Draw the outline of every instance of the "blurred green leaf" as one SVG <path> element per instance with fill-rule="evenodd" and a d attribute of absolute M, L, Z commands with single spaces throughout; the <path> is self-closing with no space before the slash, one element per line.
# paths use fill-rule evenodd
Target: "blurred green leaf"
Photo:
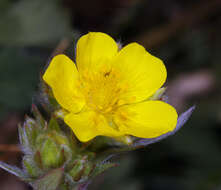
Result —
<path fill-rule="evenodd" d="M 55 0 L 20 0 L 10 6 L 6 6 L 7 1 L 3 4 L 5 8 L 3 12 L 0 12 L 0 44 L 31 45 L 43 44 L 52 43 L 67 35 L 71 32 L 70 19 L 68 15 L 66 10 L 62 6 L 61 1 Z"/>
<path fill-rule="evenodd" d="M 1 90 L 0 97 L 0 114 L 7 111 L 12 110 L 20 110 L 24 109 L 28 106 L 30 107 L 32 99 L 38 83 L 40 66 L 44 59 L 35 55 L 30 55 L 27 50 L 23 49 L 13 48 L 0 48 L 0 92 Z"/>

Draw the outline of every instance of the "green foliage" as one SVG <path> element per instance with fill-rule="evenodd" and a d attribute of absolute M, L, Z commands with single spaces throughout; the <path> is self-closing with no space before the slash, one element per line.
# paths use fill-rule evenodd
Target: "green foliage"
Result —
<path fill-rule="evenodd" d="M 23 45 L 36 45 L 52 43 L 59 40 L 64 36 L 68 35 L 71 31 L 69 18 L 67 12 L 63 10 L 62 6 L 61 1 L 47 0 L 21 0 L 9 5 L 9 1 L 4 0 L 5 3 L 1 3 L 0 6 L 4 11 L 0 13 L 0 44 Z"/>
<path fill-rule="evenodd" d="M 53 117 L 47 122 L 34 104 L 32 107 L 34 118 L 26 117 L 23 126 L 19 126 L 19 138 L 24 155 L 23 160 L 23 170 L 16 167 L 13 167 L 4 163 L 0 163 L 0 167 L 17 176 L 23 180 L 30 183 L 36 190 L 44 190 L 48 189 L 53 190 L 60 188 L 66 190 L 71 190 L 75 187 L 84 183 L 100 174 L 106 170 L 117 165 L 113 163 L 104 163 L 96 159 L 95 153 L 80 143 L 70 135 L 70 131 L 63 130 L 61 129 L 64 124 L 60 123 Z M 53 116 L 53 113 L 49 114 Z"/>
<path fill-rule="evenodd" d="M 63 175 L 64 172 L 62 168 L 57 168 L 59 169 L 52 170 L 42 177 L 36 181 L 35 181 L 33 185 L 34 189 L 35 190 L 57 190 L 62 181 L 61 182 Z"/>
<path fill-rule="evenodd" d="M 5 112 L 12 110 L 20 110 L 24 109 L 31 104 L 32 97 L 34 94 L 36 87 L 37 82 L 38 84 L 38 73 L 40 69 L 40 63 L 42 63 L 42 59 L 36 55 L 29 55 L 25 49 L 13 48 L 0 48 L 0 87 L 1 91 L 0 96 L 0 117 L 2 117 Z"/>

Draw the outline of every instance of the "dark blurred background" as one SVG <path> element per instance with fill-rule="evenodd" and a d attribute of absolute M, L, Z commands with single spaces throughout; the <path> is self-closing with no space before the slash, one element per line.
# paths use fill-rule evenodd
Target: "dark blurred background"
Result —
<path fill-rule="evenodd" d="M 18 143 L 17 124 L 23 121 L 24 114 L 29 114 L 32 101 L 37 95 L 39 80 L 39 73 L 44 71 L 45 66 L 50 58 L 55 54 L 64 52 L 74 58 L 74 44 L 79 36 L 90 31 L 100 31 L 108 33 L 124 45 L 134 41 L 144 45 L 147 50 L 164 61 L 168 70 L 167 91 L 170 103 L 176 107 L 180 114 L 193 104 L 197 106 L 190 120 L 177 134 L 159 143 L 151 145 L 144 149 L 122 155 L 119 159 L 120 165 L 96 179 L 89 189 L 126 190 L 221 190 L 221 76 L 221 0 L 215 0 L 107 0 L 0 0 L 0 143 L 0 160 L 19 166 L 22 154 L 12 145 Z M 0 190 L 26 190 L 30 188 L 11 175 L 0 169 Z"/>

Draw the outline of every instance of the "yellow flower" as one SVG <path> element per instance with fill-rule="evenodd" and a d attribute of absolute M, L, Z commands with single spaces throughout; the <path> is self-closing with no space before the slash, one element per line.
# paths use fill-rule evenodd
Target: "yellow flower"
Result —
<path fill-rule="evenodd" d="M 148 100 L 164 83 L 166 79 L 166 69 L 162 61 L 148 53 L 142 46 L 136 43 L 132 43 L 119 50 L 118 45 L 111 37 L 106 34 L 97 32 L 91 32 L 86 35 L 82 36 L 77 43 L 76 52 L 76 67 L 73 61 L 64 55 L 58 55 L 53 58 L 43 77 L 44 80 L 52 89 L 54 96 L 58 102 L 68 113 L 64 118 L 65 123 L 71 128 L 79 140 L 83 142 L 89 141 L 95 137 L 100 135 L 112 137 L 117 137 L 126 135 L 130 135 L 142 138 L 153 138 L 173 130 L 177 122 L 177 113 L 175 109 L 167 103 L 160 101 Z"/>

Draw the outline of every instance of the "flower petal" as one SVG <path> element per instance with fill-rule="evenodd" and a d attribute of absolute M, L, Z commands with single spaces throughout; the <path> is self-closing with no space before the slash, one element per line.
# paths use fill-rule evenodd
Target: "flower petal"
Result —
<path fill-rule="evenodd" d="M 123 48 L 118 54 L 114 60 L 112 64 L 113 68 L 119 72 L 119 76 L 121 76 L 121 83 L 125 85 L 124 91 L 121 95 L 120 98 L 124 104 L 139 102 L 146 99 L 155 93 L 164 83 L 166 79 L 167 72 L 163 62 L 159 59 L 153 56 L 144 49 L 144 47 L 136 43 L 131 43 Z"/>
<path fill-rule="evenodd" d="M 169 136 L 173 135 L 183 127 L 183 126 L 188 120 L 193 112 L 195 108 L 195 106 L 193 106 L 179 116 L 177 122 L 176 128 L 172 131 L 164 134 L 155 138 L 146 138 L 140 139 L 133 143 L 133 147 L 145 147 L 149 145 L 160 141 L 168 137 Z"/>
<path fill-rule="evenodd" d="M 122 135 L 123 134 L 108 125 L 108 123 L 105 117 L 102 115 L 92 111 L 85 111 L 77 114 L 69 113 L 64 119 L 65 123 L 71 128 L 79 140 L 83 142 L 86 142 L 94 138 L 95 137 L 100 135 L 113 137 Z"/>
<path fill-rule="evenodd" d="M 89 74 L 86 72 L 98 71 L 99 69 L 103 69 L 103 67 L 108 67 L 108 64 L 111 59 L 117 54 L 118 50 L 118 46 L 116 42 L 108 35 L 103 33 L 97 32 L 90 32 L 79 39 L 77 43 L 76 56 L 76 61 L 79 72 L 85 72 L 85 75 Z"/>
<path fill-rule="evenodd" d="M 146 101 L 144 102 L 135 104 L 127 105 L 120 107 L 116 113 L 114 119 L 115 123 L 119 126 L 120 130 L 127 134 L 142 138 L 152 138 L 157 137 L 170 131 L 173 131 L 176 126 L 178 116 L 176 111 L 173 107 L 168 104 L 161 101 Z"/>
<path fill-rule="evenodd" d="M 62 54 L 54 57 L 51 62 L 49 66 L 43 76 L 44 81 L 51 87 L 54 95 L 56 99 L 61 106 L 69 111 L 74 112 L 79 112 L 82 108 L 85 102 L 83 97 L 80 92 L 78 85 L 79 85 L 78 76 L 78 72 L 75 65 L 71 59 L 70 59 L 66 56 Z"/>

